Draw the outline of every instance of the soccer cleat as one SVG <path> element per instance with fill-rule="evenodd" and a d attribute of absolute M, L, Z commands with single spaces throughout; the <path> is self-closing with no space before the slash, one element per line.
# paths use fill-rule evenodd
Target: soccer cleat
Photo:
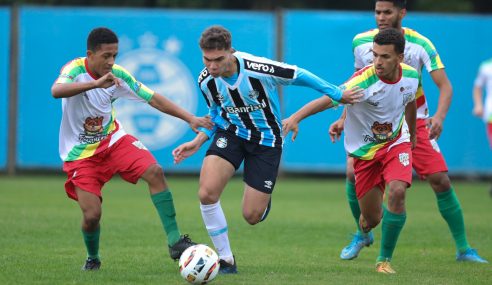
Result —
<path fill-rule="evenodd" d="M 457 253 L 456 258 L 457 261 L 473 262 L 480 263 L 488 263 L 488 261 L 479 256 L 476 250 L 477 249 L 470 248 L 465 251 L 460 253 L 460 252 Z"/>
<path fill-rule="evenodd" d="M 264 221 L 267 217 L 271 209 L 271 196 L 270 199 L 266 209 L 265 210 L 265 211 L 262 216 L 260 222 Z"/>
<path fill-rule="evenodd" d="M 376 271 L 380 273 L 389 274 L 395 274 L 396 272 L 397 271 L 393 270 L 391 266 L 389 261 L 382 261 L 376 263 Z"/>
<path fill-rule="evenodd" d="M 83 267 L 82 266 L 82 270 L 87 271 L 94 271 L 99 269 L 101 265 L 101 263 L 99 259 L 97 258 L 87 258 Z"/>
<path fill-rule="evenodd" d="M 178 260 L 186 249 L 191 246 L 196 245 L 196 243 L 191 240 L 187 234 L 186 234 L 182 236 L 181 236 L 179 240 L 172 246 L 169 246 L 169 252 L 171 259 L 176 260 Z"/>
<path fill-rule="evenodd" d="M 220 265 L 219 270 L 219 274 L 237 274 L 237 264 L 234 256 L 233 255 L 234 262 L 232 265 L 224 260 L 220 259 L 219 263 Z"/>
<path fill-rule="evenodd" d="M 340 258 L 344 260 L 351 260 L 356 258 L 362 249 L 366 246 L 368 247 L 373 244 L 374 240 L 373 234 L 374 233 L 370 232 L 366 234 L 365 234 L 360 233 L 354 234 L 353 238 L 350 244 L 343 248 L 340 255 Z"/>

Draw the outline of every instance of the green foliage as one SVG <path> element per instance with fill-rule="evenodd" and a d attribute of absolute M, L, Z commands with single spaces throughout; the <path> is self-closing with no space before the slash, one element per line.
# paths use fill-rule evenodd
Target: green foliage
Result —
<path fill-rule="evenodd" d="M 397 274 L 393 276 L 379 275 L 373 270 L 380 243 L 380 228 L 375 230 L 375 245 L 365 249 L 355 261 L 343 261 L 339 259 L 340 249 L 347 244 L 356 226 L 345 202 L 344 180 L 310 179 L 282 179 L 278 181 L 273 197 L 272 211 L 266 221 L 255 226 L 248 225 L 242 218 L 240 209 L 244 183 L 239 179 L 234 179 L 224 191 L 222 204 L 228 220 L 232 246 L 237 259 L 239 272 L 238 276 L 219 276 L 211 284 L 296 284 L 489 284 L 492 279 L 491 265 L 462 264 L 455 261 L 455 250 L 451 236 L 437 209 L 435 197 L 428 185 L 417 181 L 408 192 L 408 218 L 396 249 L 393 264 Z M 102 269 L 97 272 L 82 272 L 80 268 L 85 258 L 85 251 L 80 230 L 81 213 L 77 204 L 66 197 L 63 187 L 64 177 L 25 176 L 16 178 L 0 177 L 0 245 L 0 284 L 186 284 L 179 275 L 177 265 L 168 255 L 163 231 L 144 182 L 135 186 L 116 178 L 105 186 L 104 195 L 101 240 Z M 464 211 L 469 241 L 483 257 L 492 260 L 491 200 L 488 194 L 488 183 L 454 183 Z M 181 178 L 169 177 L 181 230 L 199 242 L 211 244 L 201 219 L 197 197 L 198 177 Z"/>

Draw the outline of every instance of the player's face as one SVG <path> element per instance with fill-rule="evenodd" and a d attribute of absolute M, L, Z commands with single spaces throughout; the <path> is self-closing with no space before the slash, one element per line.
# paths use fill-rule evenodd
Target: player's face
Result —
<path fill-rule="evenodd" d="M 215 49 L 211 50 L 202 50 L 203 61 L 211 76 L 215 78 L 229 73 L 229 71 L 231 64 L 231 57 L 232 55 L 231 50 L 220 50 Z"/>
<path fill-rule="evenodd" d="M 111 44 L 102 44 L 94 51 L 89 50 L 87 53 L 88 64 L 91 72 L 95 74 L 96 76 L 100 77 L 112 71 L 112 68 L 115 62 L 116 57 L 118 53 L 118 43 Z"/>
<path fill-rule="evenodd" d="M 395 6 L 392 2 L 386 1 L 377 1 L 375 7 L 375 15 L 377 26 L 381 30 L 388 28 L 392 28 L 401 29 L 402 25 L 401 23 L 403 18 L 406 14 L 406 9 L 401 9 Z"/>
<path fill-rule="evenodd" d="M 373 53 L 374 59 L 373 63 L 376 70 L 376 74 L 381 78 L 388 81 L 393 82 L 397 80 L 399 76 L 399 66 L 403 59 L 403 54 L 398 54 L 395 50 L 394 45 L 379 45 L 375 43 L 373 45 Z"/>

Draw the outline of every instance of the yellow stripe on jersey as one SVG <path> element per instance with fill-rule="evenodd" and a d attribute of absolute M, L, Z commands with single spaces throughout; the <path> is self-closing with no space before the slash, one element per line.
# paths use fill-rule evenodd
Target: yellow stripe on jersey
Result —
<path fill-rule="evenodd" d="M 85 64 L 84 62 L 85 58 L 78 58 L 73 60 L 68 63 L 63 67 L 62 68 L 59 76 L 55 82 L 56 83 L 73 83 L 78 74 L 86 73 Z"/>

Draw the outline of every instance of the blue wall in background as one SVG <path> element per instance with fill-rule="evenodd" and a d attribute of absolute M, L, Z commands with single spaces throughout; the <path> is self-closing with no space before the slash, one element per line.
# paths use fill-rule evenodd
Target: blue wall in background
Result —
<path fill-rule="evenodd" d="M 3 82 L 0 86 L 0 169 L 4 169 L 6 167 L 7 151 L 8 114 L 8 107 L 9 73 L 9 55 L 10 33 L 10 10 L 5 8 L 0 8 L 0 63 L 0 78 L 4 78 Z"/>
<path fill-rule="evenodd" d="M 17 165 L 21 168 L 61 168 L 61 162 L 58 156 L 58 133 L 61 115 L 61 101 L 51 98 L 50 88 L 63 65 L 75 57 L 85 56 L 86 35 L 93 27 L 106 26 L 111 28 L 120 36 L 120 53 L 117 62 L 126 68 L 140 80 L 191 111 L 201 115 L 205 115 L 206 107 L 195 81 L 203 66 L 197 41 L 203 29 L 213 24 L 221 24 L 232 31 L 234 48 L 258 55 L 275 58 L 277 33 L 275 15 L 271 13 L 259 13 L 220 11 L 58 8 L 22 7 L 20 11 L 19 105 Z M 451 172 L 455 174 L 492 173 L 492 153 L 488 147 L 483 121 L 472 116 L 472 85 L 480 62 L 492 56 L 492 38 L 486 36 L 492 28 L 492 17 L 410 13 L 403 25 L 415 29 L 432 40 L 440 54 L 454 88 L 454 97 L 439 144 L 446 158 Z M 375 24 L 373 12 L 310 11 L 288 10 L 284 12 L 283 45 L 284 61 L 307 69 L 334 84 L 340 84 L 352 75 L 354 69 L 351 42 L 355 34 L 373 28 Z M 201 151 L 178 166 L 172 164 L 171 150 L 177 145 L 194 137 L 194 133 L 183 124 L 154 113 L 144 104 L 126 104 L 120 101 L 116 106 L 117 118 L 123 121 L 126 130 L 140 138 L 152 151 L 165 169 L 176 171 L 199 171 L 206 146 Z M 342 141 L 332 145 L 327 132 L 329 125 L 340 116 L 342 108 L 319 114 L 302 122 L 297 142 L 292 143 L 287 139 L 281 168 L 287 171 L 343 173 L 345 168 L 345 154 Z M 304 104 L 320 96 L 315 90 L 288 85 L 284 90 L 282 101 L 283 112 L 287 117 Z M 7 63 L 8 10 L 0 9 L 0 37 L 7 39 L 0 42 L 0 61 Z M 424 71 L 424 85 L 432 114 L 436 111 L 438 92 L 429 75 Z M 6 119 L 0 121 L 0 168 L 5 167 L 6 149 Z M 0 90 L 1 112 L 6 108 L 7 86 L 3 85 Z M 7 76 L 8 65 L 1 64 L 0 75 Z"/>
<path fill-rule="evenodd" d="M 91 29 L 100 26 L 106 26 L 114 30 L 120 38 L 120 53 L 116 61 L 131 72 L 138 79 L 182 105 L 194 113 L 205 115 L 207 111 L 206 104 L 195 82 L 203 66 L 198 42 L 201 32 L 207 27 L 214 24 L 220 24 L 230 29 L 234 37 L 234 47 L 239 50 L 243 50 L 263 56 L 274 57 L 275 45 L 275 24 L 273 15 L 268 13 L 190 11 L 118 9 L 34 8 L 21 8 L 21 51 L 20 66 L 22 74 L 19 84 L 20 99 L 18 163 L 19 167 L 60 167 L 61 163 L 58 154 L 58 134 L 61 115 L 61 101 L 51 97 L 50 89 L 62 66 L 73 58 L 86 55 L 86 38 Z M 171 151 L 179 144 L 193 138 L 195 134 L 184 124 L 176 123 L 148 111 L 152 109 L 145 104 L 136 104 L 120 102 L 116 109 L 116 117 L 124 120 L 123 125 L 127 131 L 136 135 L 150 148 L 160 163 L 167 169 L 187 171 L 192 170 L 199 171 L 206 146 L 202 150 L 178 166 L 173 165 Z M 39 23 L 43 23 L 43 29 L 39 29 Z M 166 141 L 160 145 L 155 141 Z"/>
<path fill-rule="evenodd" d="M 451 173 L 492 173 L 492 153 L 488 147 L 483 122 L 472 116 L 472 86 L 480 62 L 492 56 L 490 49 L 492 38 L 486 36 L 492 28 L 492 18 L 488 17 L 451 15 L 453 16 L 410 13 L 403 21 L 404 25 L 416 30 L 433 41 L 446 67 L 446 71 L 454 87 L 453 102 L 444 125 L 444 131 L 439 141 L 440 147 L 445 156 Z M 375 27 L 374 13 L 369 12 L 353 13 L 298 11 L 288 11 L 285 16 L 285 61 L 307 68 L 332 83 L 340 84 L 350 77 L 353 72 L 353 58 L 351 46 L 352 39 L 356 34 Z M 284 170 L 302 171 L 308 168 L 318 171 L 332 171 L 343 172 L 345 167 L 344 159 L 343 140 L 336 144 L 331 144 L 327 131 L 329 126 L 340 114 L 341 110 L 330 110 L 307 119 L 301 125 L 300 133 L 295 143 L 288 142 L 285 148 L 283 164 Z M 285 116 L 290 115 L 307 102 L 320 96 L 311 90 L 297 87 L 288 87 L 285 91 L 284 104 Z M 429 103 L 431 114 L 435 112 L 437 107 L 438 91 L 428 73 L 424 71 L 424 87 Z"/>

